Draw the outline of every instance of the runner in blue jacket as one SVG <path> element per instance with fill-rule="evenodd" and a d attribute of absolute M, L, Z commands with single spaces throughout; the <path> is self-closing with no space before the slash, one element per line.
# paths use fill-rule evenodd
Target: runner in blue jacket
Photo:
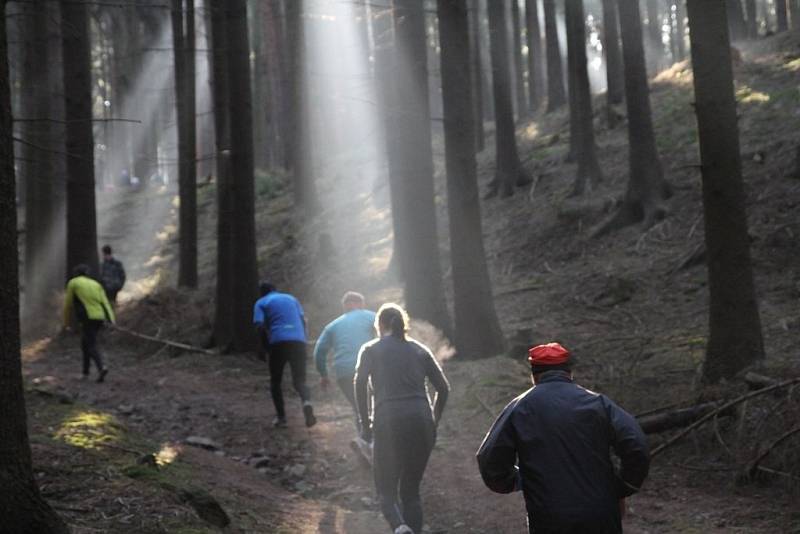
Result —
<path fill-rule="evenodd" d="M 314 357 L 317 369 L 321 377 L 321 384 L 324 390 L 329 386 L 327 363 L 328 354 L 333 353 L 333 365 L 337 385 L 348 401 L 353 409 L 355 420 L 356 430 L 358 430 L 358 416 L 354 393 L 354 377 L 358 354 L 362 346 L 376 337 L 376 333 L 374 325 L 375 313 L 364 308 L 366 299 L 360 293 L 349 291 L 343 296 L 341 301 L 344 313 L 327 325 L 320 334 L 314 350 Z"/>
<path fill-rule="evenodd" d="M 649 456 L 646 438 L 636 420 L 607 397 L 582 388 L 573 382 L 569 352 L 556 343 L 534 347 L 529 351 L 535 386 L 512 401 L 499 416 L 486 436 L 477 454 L 479 469 L 485 483 L 491 490 L 500 493 L 523 492 L 528 516 L 529 532 L 539 534 L 616 534 L 622 532 L 621 518 L 624 513 L 624 499 L 639 490 L 648 473 Z M 612 463 L 610 449 L 619 457 L 621 465 L 617 471 Z"/>

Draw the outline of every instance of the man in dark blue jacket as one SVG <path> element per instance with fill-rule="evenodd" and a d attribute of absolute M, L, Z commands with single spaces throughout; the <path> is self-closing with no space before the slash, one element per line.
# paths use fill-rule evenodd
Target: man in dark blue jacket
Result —
<path fill-rule="evenodd" d="M 585 389 L 574 383 L 572 378 L 570 353 L 556 342 L 531 348 L 529 352 L 534 387 L 512 401 L 502 412 L 485 438 L 477 454 L 479 468 L 485 484 L 494 492 L 507 493 L 522 490 L 525 499 L 530 533 L 543 534 L 614 534 L 621 533 L 625 498 L 639 490 L 648 473 L 649 456 L 646 438 L 635 419 L 605 396 Z M 615 469 L 610 454 L 611 449 L 620 458 L 621 468 Z"/>

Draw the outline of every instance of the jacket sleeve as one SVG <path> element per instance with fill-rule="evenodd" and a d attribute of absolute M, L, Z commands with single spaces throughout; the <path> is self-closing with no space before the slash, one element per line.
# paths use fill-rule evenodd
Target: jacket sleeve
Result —
<path fill-rule="evenodd" d="M 63 306 L 62 313 L 63 327 L 69 327 L 72 319 L 72 314 L 74 295 L 74 287 L 72 283 L 67 283 Z"/>
<path fill-rule="evenodd" d="M 253 322 L 256 326 L 260 326 L 264 324 L 265 320 L 265 315 L 264 311 L 260 305 L 258 300 L 253 306 Z"/>
<path fill-rule="evenodd" d="M 120 289 L 125 285 L 126 281 L 126 273 L 124 267 L 122 263 L 118 261 L 118 263 L 120 274 Z"/>
<path fill-rule="evenodd" d="M 333 335 L 331 332 L 330 324 L 323 329 L 323 330 L 318 339 L 314 349 L 314 358 L 317 370 L 322 377 L 326 377 L 328 375 L 327 368 L 327 356 L 331 348 Z"/>
<path fill-rule="evenodd" d="M 612 436 L 612 446 L 615 453 L 620 459 L 621 464 L 618 476 L 618 497 L 623 498 L 631 495 L 639 491 L 648 473 L 650 460 L 648 444 L 644 433 L 635 418 L 617 405 L 608 398 L 603 397 L 611 428 Z"/>
<path fill-rule="evenodd" d="M 477 459 L 479 470 L 485 485 L 494 492 L 501 493 L 510 493 L 521 489 L 521 482 L 519 470 L 516 464 L 517 460 L 517 451 L 515 441 L 515 430 L 511 422 L 511 416 L 516 405 L 516 400 L 507 406 L 496 420 L 485 437 L 477 453 Z"/>
<path fill-rule="evenodd" d="M 369 409 L 368 384 L 369 377 L 371 373 L 371 357 L 368 346 L 362 346 L 358 356 L 354 380 L 355 395 L 359 418 L 362 437 L 371 438 L 371 430 Z"/>
<path fill-rule="evenodd" d="M 439 364 L 431 352 L 425 348 L 427 354 L 426 367 L 426 375 L 436 391 L 433 410 L 435 420 L 437 424 L 440 420 L 449 395 L 450 386 Z"/>

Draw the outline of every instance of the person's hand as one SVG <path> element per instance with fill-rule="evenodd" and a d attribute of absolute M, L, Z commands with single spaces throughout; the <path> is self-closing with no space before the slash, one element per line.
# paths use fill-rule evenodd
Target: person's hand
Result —
<path fill-rule="evenodd" d="M 330 384 L 330 380 L 328 376 L 322 376 L 320 379 L 320 385 L 323 391 L 327 391 L 329 388 Z"/>
<path fill-rule="evenodd" d="M 620 518 L 623 520 L 626 514 L 626 502 L 625 498 L 621 498 L 620 500 L 619 498 L 619 506 Z"/>

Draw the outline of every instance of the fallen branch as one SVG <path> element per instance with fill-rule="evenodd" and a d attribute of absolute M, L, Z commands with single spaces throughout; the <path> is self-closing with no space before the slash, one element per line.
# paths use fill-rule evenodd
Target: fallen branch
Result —
<path fill-rule="evenodd" d="M 781 388 L 795 384 L 800 382 L 800 376 L 795 378 L 783 381 L 772 386 L 748 393 L 732 400 L 715 409 L 699 419 L 665 442 L 654 449 L 651 453 L 651 459 L 659 454 L 668 447 L 674 444 L 693 430 L 717 415 L 747 400 Z"/>
<path fill-rule="evenodd" d="M 138 338 L 182 349 L 187 351 L 201 353 L 209 355 L 217 355 L 217 353 L 213 351 L 169 340 L 162 339 L 133 331 L 126 328 L 115 325 L 111 325 L 110 329 L 119 331 Z"/>
<path fill-rule="evenodd" d="M 760 454 L 752 461 L 748 465 L 743 475 L 743 479 L 750 479 L 754 476 L 756 471 L 759 470 L 759 465 L 770 453 L 774 449 L 789 438 L 796 434 L 800 433 L 800 425 L 783 434 L 775 440 Z"/>
<path fill-rule="evenodd" d="M 719 406 L 719 402 L 711 402 L 672 411 L 650 414 L 636 417 L 639 423 L 645 433 L 650 434 L 662 432 L 676 427 L 688 425 L 715 410 Z"/>

